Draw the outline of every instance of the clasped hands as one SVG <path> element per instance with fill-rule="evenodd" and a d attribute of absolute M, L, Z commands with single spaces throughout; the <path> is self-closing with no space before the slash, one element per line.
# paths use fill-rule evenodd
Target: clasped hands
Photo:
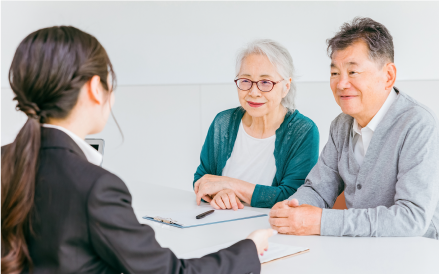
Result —
<path fill-rule="evenodd" d="M 210 203 L 213 208 L 218 209 L 231 209 L 236 210 L 245 208 L 244 206 L 239 198 L 235 193 L 233 184 L 235 179 L 224 176 L 218 176 L 214 175 L 206 174 L 195 183 L 194 188 L 197 204 L 200 205 L 201 199 L 205 200 L 205 201 Z"/>
<path fill-rule="evenodd" d="M 270 211 L 269 217 L 269 222 L 272 228 L 282 234 L 301 235 L 320 235 L 320 229 L 322 212 L 321 208 L 305 204 L 299 205 L 298 199 L 294 199 L 278 202 Z"/>

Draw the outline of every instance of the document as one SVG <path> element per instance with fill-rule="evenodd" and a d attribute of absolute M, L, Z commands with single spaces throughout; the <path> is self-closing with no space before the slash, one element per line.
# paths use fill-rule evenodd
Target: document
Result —
<path fill-rule="evenodd" d="M 196 219 L 196 216 L 213 209 L 211 206 L 201 206 L 196 209 L 187 210 L 165 211 L 156 211 L 144 212 L 143 218 L 149 220 L 181 228 L 186 228 L 219 223 L 246 219 L 267 216 L 267 214 L 262 213 L 255 211 L 244 209 L 240 209 L 236 211 L 230 210 L 216 210 L 211 214 L 201 219 Z"/>
<path fill-rule="evenodd" d="M 262 265 L 279 259 L 283 259 L 305 253 L 309 251 L 309 249 L 304 247 L 292 246 L 270 242 L 269 243 L 268 251 L 264 252 L 263 256 L 259 255 L 259 259 Z M 233 245 L 233 241 L 232 243 L 228 243 L 206 248 L 201 249 L 183 254 L 178 258 L 185 259 L 196 258 L 200 258 L 208 254 L 210 254 Z"/>

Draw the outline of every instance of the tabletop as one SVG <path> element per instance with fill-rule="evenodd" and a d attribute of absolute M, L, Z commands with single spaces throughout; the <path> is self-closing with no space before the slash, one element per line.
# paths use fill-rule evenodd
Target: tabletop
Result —
<path fill-rule="evenodd" d="M 278 234 L 270 238 L 270 242 L 310 248 L 310 252 L 304 254 L 273 262 L 262 266 L 262 274 L 277 273 L 349 273 L 411 273 L 439 273 L 439 241 L 420 237 L 388 237 L 384 238 L 368 237 L 339 237 L 282 235 Z M 204 226 L 182 229 L 169 226 L 142 219 L 145 210 L 151 209 L 168 210 L 192 209 L 197 207 L 194 193 L 189 191 L 166 187 L 153 184 L 139 183 L 129 189 L 133 197 L 133 208 L 139 222 L 149 225 L 154 229 L 157 241 L 164 247 L 170 248 L 177 256 L 198 249 L 244 239 L 254 230 L 264 228 L 270 228 L 268 221 L 268 216 Z M 269 209 L 256 208 L 246 205 L 246 209 L 268 213 Z"/>

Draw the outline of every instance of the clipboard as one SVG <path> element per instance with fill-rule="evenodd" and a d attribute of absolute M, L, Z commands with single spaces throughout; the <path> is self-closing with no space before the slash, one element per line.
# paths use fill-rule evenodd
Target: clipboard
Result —
<path fill-rule="evenodd" d="M 230 210 L 215 210 L 214 213 L 207 216 L 201 219 L 196 219 L 196 216 L 209 210 L 214 209 L 210 207 L 200 207 L 196 209 L 173 211 L 158 211 L 148 212 L 141 218 L 179 228 L 188 228 L 200 226 L 209 225 L 227 222 L 236 221 L 260 217 L 267 216 L 269 215 L 252 210 L 240 209 L 236 211 Z"/>

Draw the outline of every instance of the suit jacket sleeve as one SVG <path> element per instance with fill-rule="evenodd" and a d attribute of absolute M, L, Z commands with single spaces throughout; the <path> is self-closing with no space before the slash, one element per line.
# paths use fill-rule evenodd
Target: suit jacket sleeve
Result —
<path fill-rule="evenodd" d="M 131 206 L 131 196 L 125 184 L 115 175 L 109 173 L 100 177 L 95 183 L 89 195 L 88 203 L 89 226 L 92 245 L 101 258 L 118 273 L 143 273 L 166 274 L 225 273 L 239 274 L 260 272 L 260 264 L 255 245 L 252 240 L 243 240 L 228 248 L 212 254 L 207 255 L 202 258 L 185 260 L 177 258 L 169 249 L 161 247 L 155 239 L 153 228 L 139 224 Z"/>

